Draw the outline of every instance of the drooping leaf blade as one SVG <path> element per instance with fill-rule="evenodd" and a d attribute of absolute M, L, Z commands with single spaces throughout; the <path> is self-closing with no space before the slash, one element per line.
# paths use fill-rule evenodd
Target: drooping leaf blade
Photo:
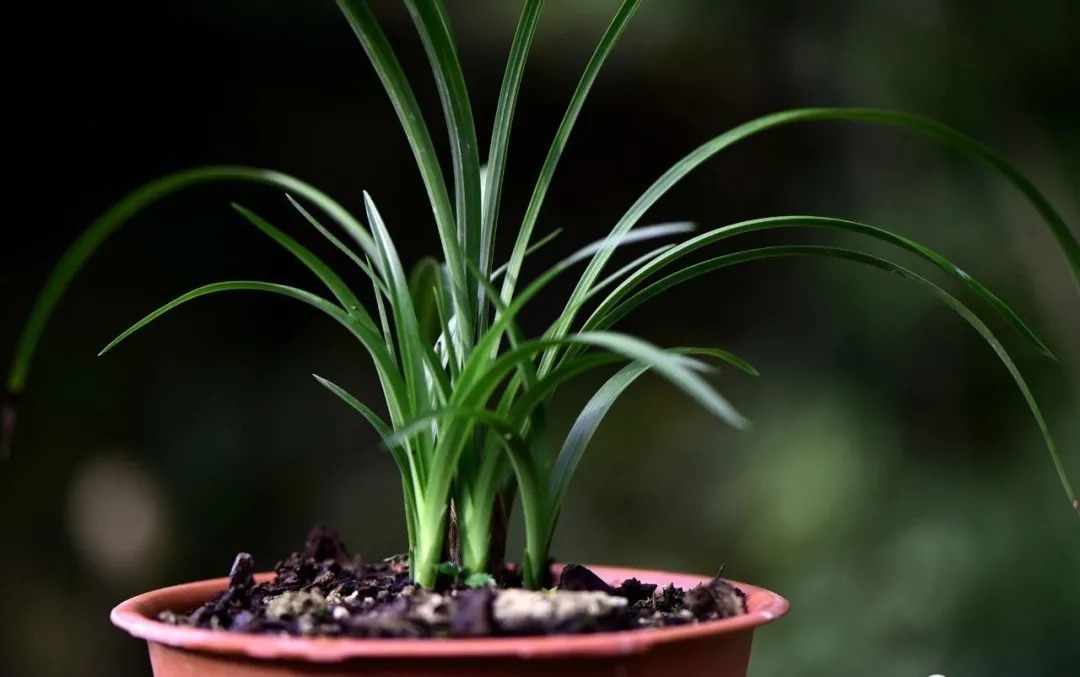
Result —
<path fill-rule="evenodd" d="M 392 436 L 392 431 L 388 424 L 375 412 L 357 398 L 334 383 L 316 374 L 312 375 L 318 382 L 361 414 L 376 431 L 384 443 Z"/>
<path fill-rule="evenodd" d="M 374 243 L 360 224 L 340 205 L 324 193 L 303 181 L 279 172 L 243 166 L 210 166 L 176 172 L 150 182 L 130 193 L 93 222 L 60 257 L 40 291 L 18 341 L 7 383 L 8 392 L 17 394 L 23 390 L 38 342 L 51 314 L 71 280 L 105 240 L 133 217 L 155 201 L 188 187 L 215 182 L 245 182 L 269 185 L 300 196 L 314 204 L 335 222 L 353 233 L 366 251 L 374 252 Z"/>
<path fill-rule="evenodd" d="M 687 232 L 694 229 L 694 224 L 687 222 L 673 222 L 638 228 L 630 232 L 608 236 L 579 249 L 555 264 L 539 276 L 508 305 L 503 306 L 501 301 L 496 307 L 506 307 L 505 312 L 499 312 L 495 321 L 478 340 L 471 361 L 472 369 L 482 369 L 487 360 L 495 356 L 502 334 L 508 331 L 525 305 L 551 282 L 574 265 L 602 250 L 612 251 L 625 245 Z"/>
<path fill-rule="evenodd" d="M 631 363 L 609 378 L 585 405 L 567 435 L 558 456 L 552 473 L 550 490 L 555 508 L 561 505 L 570 481 L 592 437 L 610 409 L 627 388 L 652 367 L 648 364 Z M 742 359 L 724 350 L 687 348 L 679 351 L 683 354 L 712 356 L 735 365 L 748 373 L 757 374 L 756 370 Z"/>
<path fill-rule="evenodd" d="M 1077 499 L 1044 417 L 1031 391 L 1011 357 L 994 334 L 977 315 L 939 286 L 906 268 L 886 259 L 850 249 L 812 245 L 789 245 L 768 247 L 742 251 L 717 257 L 695 264 L 659 280 L 622 302 L 619 307 L 607 315 L 599 326 L 610 326 L 611 322 L 625 315 L 630 309 L 684 281 L 730 266 L 748 262 L 780 257 L 813 256 L 851 260 L 883 270 L 920 284 L 957 313 L 977 331 L 997 355 L 1013 378 L 1036 422 L 1063 488 L 1074 504 Z"/>
<path fill-rule="evenodd" d="M 932 264 L 963 284 L 988 304 L 1015 330 L 1038 350 L 1052 359 L 1056 359 L 1049 348 L 1007 304 L 976 279 L 934 250 L 903 236 L 862 222 L 820 216 L 781 216 L 749 220 L 706 231 L 673 247 L 631 275 L 601 302 L 584 324 L 585 329 L 596 326 L 595 320 L 610 312 L 617 304 L 644 281 L 658 272 L 697 250 L 730 237 L 757 231 L 779 228 L 823 228 L 864 235 L 901 248 Z M 567 312 L 575 312 L 579 306 L 569 307 Z M 549 335 L 558 335 L 553 329 Z"/>
<path fill-rule="evenodd" d="M 703 144 L 676 163 L 649 187 L 624 215 L 612 230 L 613 234 L 627 232 L 662 197 L 683 178 L 705 161 L 731 145 L 766 130 L 799 122 L 833 120 L 868 122 L 897 126 L 926 135 L 959 149 L 994 169 L 1032 204 L 1058 242 L 1069 264 L 1080 292 L 1080 245 L 1061 217 L 1039 190 L 1018 170 L 983 144 L 941 123 L 915 115 L 875 109 L 839 108 L 820 108 L 785 111 L 757 118 L 732 129 Z M 596 254 L 575 288 L 567 305 L 576 307 L 589 290 L 610 257 L 610 252 L 601 251 Z M 576 313 L 570 312 L 561 315 L 554 336 L 568 331 Z M 547 371 L 557 355 L 550 351 L 542 361 L 540 372 Z"/>

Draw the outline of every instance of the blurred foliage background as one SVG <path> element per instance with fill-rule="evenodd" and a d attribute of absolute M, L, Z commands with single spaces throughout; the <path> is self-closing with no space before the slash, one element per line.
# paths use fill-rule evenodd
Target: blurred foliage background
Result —
<path fill-rule="evenodd" d="M 755 676 L 1071 675 L 1080 661 L 1080 544 L 1077 527 L 1020 397 L 1000 363 L 967 325 L 913 286 L 878 272 L 840 263 L 783 261 L 736 269 L 683 286 L 622 325 L 661 345 L 723 345 L 759 366 L 760 380 L 725 370 L 720 387 L 756 424 L 748 434 L 725 429 L 658 379 L 641 379 L 599 431 L 568 500 L 554 552 L 562 559 L 710 573 L 726 563 L 726 575 L 771 587 L 792 599 L 791 615 L 758 633 L 750 672 Z M 271 190 L 235 186 L 191 190 L 146 212 L 104 248 L 78 279 L 47 331 L 25 400 L 13 458 L 0 471 L 0 675 L 149 675 L 144 646 L 108 625 L 110 606 L 147 588 L 225 574 L 235 552 L 249 550 L 265 568 L 297 546 L 313 521 L 328 522 L 369 559 L 389 556 L 406 546 L 395 469 L 361 419 L 309 378 L 317 371 L 378 402 L 372 371 L 349 336 L 300 305 L 258 295 L 216 297 L 176 312 L 102 360 L 93 356 L 109 339 L 153 307 L 198 284 L 225 279 L 266 279 L 315 287 L 304 270 L 227 207 L 233 199 L 266 214 L 344 267 Z M 344 21 L 331 2 L 208 0 L 119 1 L 22 6 L 34 45 L 12 63 L 11 163 L 19 173 L 0 250 L 0 354 L 9 355 L 37 288 L 63 249 L 94 217 L 131 188 L 167 171 L 203 163 L 245 163 L 280 169 L 310 181 L 359 211 L 362 188 L 374 194 L 408 262 L 438 246 L 417 173 L 391 108 Z M 566 231 L 530 268 L 603 235 L 653 178 L 695 145 L 739 122 L 783 107 L 827 105 L 889 106 L 936 117 L 990 143 L 1034 177 L 1077 232 L 1080 140 L 1074 105 L 1080 86 L 1080 4 L 1072 0 L 894 0 L 821 3 L 652 0 L 640 12 L 594 89 L 560 168 L 539 227 Z M 889 130 L 829 123 L 780 130 L 732 148 L 691 176 L 650 214 L 653 221 L 683 217 L 710 226 L 768 214 L 815 213 L 866 220 L 919 239 L 948 255 L 1014 305 L 1063 358 L 1059 367 L 1005 335 L 1041 399 L 1075 481 L 1080 474 L 1080 312 L 1066 265 L 1032 210 L 982 168 L 921 138 Z M 551 0 L 531 59 L 513 138 L 502 232 L 512 231 L 577 77 L 617 3 Z M 483 138 L 490 121 L 519 2 L 450 2 Z M 443 123 L 421 48 L 398 2 L 378 7 L 437 129 Z M 554 403 L 556 424 L 566 426 L 601 376 L 572 385 Z M 565 285 L 537 304 L 527 323 L 534 330 L 563 302 Z M 797 231 L 768 241 L 840 241 Z"/>

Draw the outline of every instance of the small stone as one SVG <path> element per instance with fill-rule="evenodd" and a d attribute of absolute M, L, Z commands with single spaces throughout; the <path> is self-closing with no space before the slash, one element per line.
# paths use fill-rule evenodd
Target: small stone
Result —
<path fill-rule="evenodd" d="M 445 625 L 447 621 L 445 600 L 441 594 L 426 593 L 414 595 L 413 602 L 409 609 L 411 616 L 430 626 Z"/>
<path fill-rule="evenodd" d="M 583 626 L 596 625 L 627 605 L 627 599 L 596 591 L 556 591 L 554 595 L 539 591 L 513 589 L 498 591 L 493 604 L 493 617 L 500 628 L 510 633 L 533 632 L 551 632 L 570 622 Z"/>
<path fill-rule="evenodd" d="M 289 619 L 294 619 L 320 608 L 325 609 L 325 599 L 318 590 L 311 590 L 298 592 L 294 591 L 287 591 L 275 597 L 266 600 L 266 616 L 274 620 Z"/>

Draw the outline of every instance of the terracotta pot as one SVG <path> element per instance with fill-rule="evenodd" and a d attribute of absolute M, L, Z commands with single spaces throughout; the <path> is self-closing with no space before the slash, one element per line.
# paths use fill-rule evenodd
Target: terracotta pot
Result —
<path fill-rule="evenodd" d="M 170 587 L 142 594 L 122 603 L 111 612 L 112 622 L 132 635 L 148 641 L 154 677 L 274 677 L 378 675 L 400 677 L 482 677 L 532 675 L 557 675 L 561 677 L 746 677 L 754 628 L 780 617 L 789 609 L 787 600 L 765 589 L 732 581 L 747 594 L 749 613 L 738 617 L 688 626 L 648 630 L 601 633 L 588 635 L 476 639 L 340 639 L 260 636 L 175 626 L 154 620 L 162 610 L 183 612 L 201 604 L 228 585 L 225 578 Z M 642 582 L 691 588 L 708 577 L 609 567 L 589 567 L 609 583 L 636 576 Z M 272 574 L 260 574 L 256 580 L 272 579 Z"/>

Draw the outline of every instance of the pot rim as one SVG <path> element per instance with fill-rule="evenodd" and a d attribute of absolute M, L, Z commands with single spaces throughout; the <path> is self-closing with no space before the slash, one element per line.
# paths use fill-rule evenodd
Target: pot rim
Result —
<path fill-rule="evenodd" d="M 156 615 L 164 610 L 176 610 L 180 599 L 206 599 L 228 586 L 228 577 L 187 583 L 149 591 L 122 602 L 111 611 L 110 622 L 132 635 L 150 642 L 188 650 L 265 659 L 286 659 L 317 663 L 330 663 L 361 658 L 487 658 L 494 657 L 541 658 L 625 655 L 643 653 L 658 645 L 750 630 L 783 616 L 790 609 L 788 600 L 768 590 L 750 584 L 727 580 L 746 593 L 748 612 L 739 616 L 689 625 L 643 630 L 631 630 L 585 634 L 512 637 L 414 639 L 328 638 L 260 635 L 178 626 L 156 620 Z M 661 571 L 590 565 L 590 569 L 609 582 L 635 577 L 644 582 L 676 585 L 687 589 L 712 578 L 708 576 L 680 574 Z M 272 580 L 275 574 L 271 572 L 255 575 L 258 582 Z"/>

